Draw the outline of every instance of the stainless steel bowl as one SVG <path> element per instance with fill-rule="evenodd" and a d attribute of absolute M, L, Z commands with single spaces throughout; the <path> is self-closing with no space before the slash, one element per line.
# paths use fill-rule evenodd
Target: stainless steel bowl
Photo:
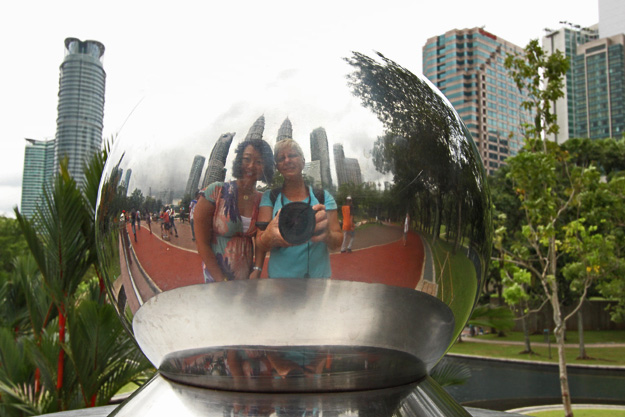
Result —
<path fill-rule="evenodd" d="M 112 148 L 101 184 L 97 214 L 99 253 L 109 291 L 122 319 L 148 357 L 165 377 L 187 384 L 240 391 L 342 391 L 384 388 L 422 380 L 461 332 L 475 304 L 490 255 L 491 235 L 490 201 L 483 167 L 472 137 L 447 99 L 428 82 L 384 57 L 352 53 L 336 59 L 314 58 L 268 75 L 260 70 L 235 83 L 223 81 L 228 68 L 219 69 L 209 80 L 215 88 L 145 98 Z M 273 146 L 280 135 L 292 136 L 303 147 L 311 180 L 318 181 L 342 203 L 347 194 L 353 197 L 358 223 L 352 251 L 330 253 L 332 276 L 327 279 L 264 279 L 205 284 L 198 254 L 187 222 L 176 219 L 176 232 L 162 232 L 158 217 L 152 217 L 150 229 L 144 217 L 134 239 L 129 222 L 120 221 L 121 213 L 151 202 L 151 213 L 183 200 L 211 174 L 230 176 L 233 152 L 220 159 L 229 146 L 234 146 L 248 134 L 260 135 Z M 180 115 L 180 131 L 161 130 L 162 118 Z M 203 94 L 204 108 L 185 108 L 188 96 Z M 231 371 L 235 364 L 247 368 L 246 377 Z M 404 245 L 403 232 L 407 212 L 410 226 Z M 287 361 L 294 363 L 293 369 L 281 367 Z M 207 162 L 198 169 L 203 156 Z"/>

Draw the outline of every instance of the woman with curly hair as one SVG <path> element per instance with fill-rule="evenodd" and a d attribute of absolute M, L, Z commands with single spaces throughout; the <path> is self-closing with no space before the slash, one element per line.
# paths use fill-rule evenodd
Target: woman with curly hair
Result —
<path fill-rule="evenodd" d="M 241 142 L 235 151 L 236 156 L 233 165 L 233 176 L 236 180 L 229 182 L 216 182 L 201 191 L 194 213 L 196 240 L 198 251 L 203 261 L 204 282 L 218 282 L 237 279 L 260 278 L 263 259 L 257 259 L 259 266 L 254 266 L 254 249 L 253 238 L 256 234 L 256 223 L 262 194 L 256 190 L 256 183 L 259 179 L 269 184 L 273 179 L 274 163 L 270 145 L 263 140 L 254 139 Z"/>

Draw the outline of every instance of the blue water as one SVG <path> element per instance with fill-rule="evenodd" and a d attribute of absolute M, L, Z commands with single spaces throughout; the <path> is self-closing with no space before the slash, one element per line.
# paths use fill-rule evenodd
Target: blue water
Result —
<path fill-rule="evenodd" d="M 458 401 L 462 403 L 479 404 L 495 404 L 499 402 L 504 403 L 510 408 L 521 406 L 561 401 L 558 367 L 553 365 L 524 364 L 469 358 L 464 358 L 448 356 L 447 361 L 465 363 L 471 370 L 472 376 L 464 385 L 445 387 L 448 392 Z M 613 404 L 617 403 L 625 404 L 625 370 L 617 370 L 574 367 L 568 367 L 568 373 L 570 390 L 573 402 L 587 402 Z"/>

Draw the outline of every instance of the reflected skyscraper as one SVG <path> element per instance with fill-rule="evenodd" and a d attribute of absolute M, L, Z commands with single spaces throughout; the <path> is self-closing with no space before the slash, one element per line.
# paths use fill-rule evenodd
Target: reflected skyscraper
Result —
<path fill-rule="evenodd" d="M 358 185 L 362 183 L 362 176 L 358 160 L 354 158 L 346 158 L 344 153 L 343 144 L 334 144 L 333 149 L 335 165 L 337 176 L 337 180 L 338 186 L 349 183 L 352 183 Z"/>
<path fill-rule="evenodd" d="M 225 133 L 218 139 L 213 148 L 210 155 L 208 164 L 202 184 L 202 189 L 214 182 L 223 181 L 225 180 L 226 170 L 225 166 L 230 147 L 234 137 L 235 133 Z"/>
<path fill-rule="evenodd" d="M 129 185 L 132 173 L 132 169 L 128 168 L 130 169 L 127 169 L 124 179 L 124 186 L 126 190 L 126 196 L 128 193 L 129 189 Z"/>
<path fill-rule="evenodd" d="M 21 199 L 20 212 L 27 217 L 31 217 L 34 213 L 37 205 L 41 201 L 42 191 L 45 183 L 53 176 L 54 170 L 54 162 L 55 140 L 42 141 L 33 139 L 26 139 L 27 143 L 25 148 L 23 173 L 22 182 L 22 194 Z"/>
<path fill-rule="evenodd" d="M 343 146 L 342 144 L 334 144 L 333 147 L 335 166 L 337 177 L 337 185 L 340 186 L 347 183 L 347 178 L 345 170 L 345 158 Z"/>
<path fill-rule="evenodd" d="M 304 176 L 310 177 L 312 179 L 310 185 L 317 186 L 321 186 L 321 176 L 320 161 L 313 161 L 309 162 L 306 162 L 304 168 L 303 172 Z"/>
<path fill-rule="evenodd" d="M 346 178 L 348 183 L 352 183 L 358 185 L 362 183 L 362 178 L 360 166 L 358 160 L 355 158 L 345 158 L 345 168 Z"/>
<path fill-rule="evenodd" d="M 84 41 L 74 38 L 66 38 L 65 43 L 65 57 L 60 67 L 59 93 L 56 140 L 55 169 L 59 166 L 61 159 L 68 158 L 68 168 L 71 175 L 80 185 L 83 181 L 83 168 L 93 155 L 101 150 L 106 76 L 102 63 L 102 56 L 105 50 L 104 45 L 97 41 L 90 40 Z"/>
<path fill-rule="evenodd" d="M 311 157 L 311 161 L 320 161 L 321 179 L 324 187 L 332 187 L 332 182 L 330 168 L 329 149 L 327 135 L 325 130 L 322 126 L 313 130 L 310 135 Z"/>
<path fill-rule="evenodd" d="M 276 141 L 278 142 L 287 138 L 293 138 L 293 133 L 292 124 L 288 118 L 288 116 L 283 122 L 278 131 L 277 137 Z"/>
<path fill-rule="evenodd" d="M 206 158 L 200 155 L 196 155 L 194 158 L 185 190 L 185 195 L 193 195 L 199 186 L 199 182 L 201 177 L 202 171 Z"/>
<path fill-rule="evenodd" d="M 264 115 L 261 115 L 254 123 L 250 128 L 245 138 L 247 140 L 262 139 L 265 126 L 265 120 Z"/>

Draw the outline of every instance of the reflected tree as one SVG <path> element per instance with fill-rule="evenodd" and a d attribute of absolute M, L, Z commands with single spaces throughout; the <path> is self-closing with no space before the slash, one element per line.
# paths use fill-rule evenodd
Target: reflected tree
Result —
<path fill-rule="evenodd" d="M 477 242 L 489 242 L 492 231 L 490 225 L 490 205 L 484 171 L 476 149 L 469 133 L 449 103 L 428 83 L 379 53 L 379 61 L 355 51 L 346 61 L 355 69 L 348 76 L 348 83 L 354 95 L 360 98 L 364 106 L 372 111 L 384 125 L 386 133 L 376 139 L 372 153 L 373 161 L 378 172 L 393 174 L 394 180 L 392 195 L 403 209 L 401 219 L 407 210 L 423 231 L 432 235 L 434 240 L 441 237 L 453 242 L 455 249 L 477 245 L 477 251 L 480 255 L 491 251 L 489 247 L 478 245 Z M 483 259 L 480 268 L 483 272 L 484 264 Z"/>

